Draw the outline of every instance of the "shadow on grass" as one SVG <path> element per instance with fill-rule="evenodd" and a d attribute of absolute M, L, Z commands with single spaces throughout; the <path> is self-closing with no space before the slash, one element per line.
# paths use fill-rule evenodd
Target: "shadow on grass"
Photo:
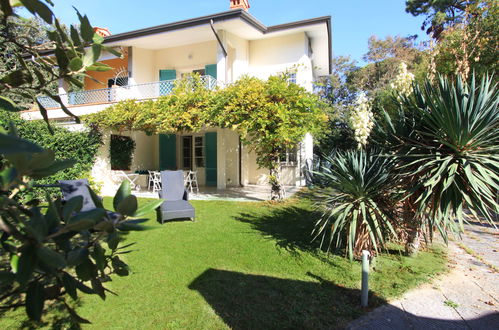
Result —
<path fill-rule="evenodd" d="M 269 212 L 265 213 L 241 213 L 235 217 L 236 220 L 250 224 L 251 228 L 261 232 L 263 236 L 276 241 L 276 245 L 291 252 L 296 252 L 297 250 L 306 251 L 317 251 L 319 244 L 317 240 L 312 242 L 312 238 L 311 234 L 316 220 L 320 217 L 320 214 L 300 205 L 296 206 L 279 206 L 270 208 Z"/>
<path fill-rule="evenodd" d="M 70 315 L 62 302 L 56 301 L 54 302 L 45 302 L 50 305 L 45 310 L 40 322 L 30 320 L 25 313 L 25 307 L 18 307 L 17 313 L 18 312 L 22 314 L 19 318 L 19 324 L 15 327 L 18 329 L 39 329 L 43 327 L 58 330 L 66 329 L 77 330 L 81 330 L 81 325 L 75 321 L 71 315 Z M 80 301 L 75 302 L 73 301 L 70 305 L 74 308 L 80 306 Z M 9 317 L 5 310 L 0 313 L 0 317 Z"/>
<path fill-rule="evenodd" d="M 348 322 L 360 316 L 363 312 L 360 307 L 360 291 L 352 289 L 341 287 L 312 274 L 308 274 L 311 278 L 311 282 L 263 276 L 209 268 L 198 277 L 189 285 L 190 289 L 198 291 L 230 328 L 235 329 L 324 329 L 341 328 Z M 378 306 L 385 301 L 373 295 L 370 298 L 373 306 Z"/>

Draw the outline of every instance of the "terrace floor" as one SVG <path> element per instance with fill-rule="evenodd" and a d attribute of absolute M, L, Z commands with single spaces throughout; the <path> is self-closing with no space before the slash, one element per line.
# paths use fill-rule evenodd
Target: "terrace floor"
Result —
<path fill-rule="evenodd" d="M 189 200 L 213 200 L 236 201 L 262 201 L 270 199 L 270 186 L 252 185 L 248 185 L 243 187 L 233 187 L 221 190 L 220 190 L 215 187 L 199 187 L 199 193 L 189 193 Z M 153 193 L 152 191 L 148 191 L 140 190 L 142 191 L 132 193 L 138 197 L 149 198 L 156 198 L 158 197 L 157 193 Z M 285 186 L 286 198 L 290 197 L 300 190 L 301 187 L 291 186 Z"/>

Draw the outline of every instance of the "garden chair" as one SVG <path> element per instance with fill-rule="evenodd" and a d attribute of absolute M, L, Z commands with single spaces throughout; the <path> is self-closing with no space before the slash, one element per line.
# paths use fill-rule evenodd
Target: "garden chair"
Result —
<path fill-rule="evenodd" d="M 188 201 L 188 193 L 184 186 L 184 178 L 183 171 L 180 170 L 176 171 L 161 171 L 161 177 L 162 187 L 159 193 L 159 197 L 165 200 L 158 209 L 158 217 L 160 217 L 162 223 L 167 220 L 185 218 L 189 218 L 195 221 L 195 210 L 192 205 Z"/>
<path fill-rule="evenodd" d="M 76 196 L 83 196 L 83 205 L 80 211 L 83 212 L 90 211 L 97 208 L 90 194 L 89 189 L 89 183 L 87 179 L 81 179 L 77 180 L 60 180 L 58 181 L 63 197 L 62 201 L 65 202 Z M 117 213 L 109 211 L 108 212 L 109 217 L 114 221 L 118 221 L 121 216 Z"/>
<path fill-rule="evenodd" d="M 135 182 L 138 180 L 139 176 L 139 174 L 133 173 L 128 174 L 121 170 L 117 170 L 119 171 L 116 171 L 117 176 L 123 180 L 126 180 L 130 182 L 130 185 L 132 189 L 137 191 L 138 193 L 140 190 L 140 185 L 137 183 Z"/>

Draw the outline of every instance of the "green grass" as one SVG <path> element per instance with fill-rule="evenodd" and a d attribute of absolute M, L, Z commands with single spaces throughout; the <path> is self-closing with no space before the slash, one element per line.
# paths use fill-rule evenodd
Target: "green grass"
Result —
<path fill-rule="evenodd" d="M 359 290 L 361 269 L 359 262 L 351 262 L 341 256 L 329 255 L 317 251 L 315 244 L 310 244 L 310 234 L 315 215 L 308 201 L 294 200 L 278 206 L 265 203 L 252 203 L 213 201 L 193 201 L 197 214 L 197 222 L 181 221 L 159 224 L 152 213 L 147 224 L 151 230 L 130 233 L 126 238 L 126 242 L 137 242 L 132 253 L 125 255 L 132 271 L 129 277 L 116 277 L 106 286 L 119 296 L 110 295 L 104 302 L 96 296 L 84 296 L 77 304 L 77 312 L 94 323 L 82 328 L 103 329 L 217 329 L 234 328 L 238 329 L 259 328 L 336 328 L 361 315 Z M 416 258 L 407 258 L 396 252 L 377 257 L 371 273 L 371 307 L 375 307 L 446 270 L 445 252 L 439 248 L 431 251 L 419 253 Z M 18 328 L 25 318 L 23 309 L 1 316 L 0 328 Z M 53 317 L 45 316 L 45 327 L 66 328 L 65 320 L 56 312 Z M 105 199 L 106 206 L 111 208 L 111 199 Z"/>

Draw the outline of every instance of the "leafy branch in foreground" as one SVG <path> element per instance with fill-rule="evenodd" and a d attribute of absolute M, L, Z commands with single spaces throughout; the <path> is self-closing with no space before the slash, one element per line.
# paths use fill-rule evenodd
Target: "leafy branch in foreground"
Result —
<path fill-rule="evenodd" d="M 32 190 L 32 179 L 44 178 L 72 165 L 74 161 L 55 161 L 53 152 L 45 150 L 30 142 L 4 132 L 0 136 L 0 153 L 4 160 L 0 173 L 0 309 L 13 309 L 25 305 L 27 315 L 34 320 L 40 320 L 48 301 L 60 301 L 77 322 L 89 322 L 78 316 L 66 301 L 66 295 L 76 300 L 80 291 L 86 294 L 96 294 L 105 299 L 107 290 L 103 284 L 110 279 L 110 275 L 127 276 L 129 272 L 128 267 L 119 256 L 129 251 L 119 245 L 121 234 L 128 231 L 145 229 L 139 224 L 146 220 L 142 218 L 157 207 L 161 201 L 155 201 L 138 208 L 136 197 L 130 194 L 130 186 L 128 182 L 123 183 L 116 194 L 113 201 L 115 212 L 107 211 L 103 206 L 99 197 L 89 188 L 90 195 L 96 208 L 82 212 L 83 196 L 77 196 L 63 202 L 61 199 L 51 200 L 47 195 L 48 205 L 43 207 L 21 204 L 16 197 L 22 191 Z"/>

